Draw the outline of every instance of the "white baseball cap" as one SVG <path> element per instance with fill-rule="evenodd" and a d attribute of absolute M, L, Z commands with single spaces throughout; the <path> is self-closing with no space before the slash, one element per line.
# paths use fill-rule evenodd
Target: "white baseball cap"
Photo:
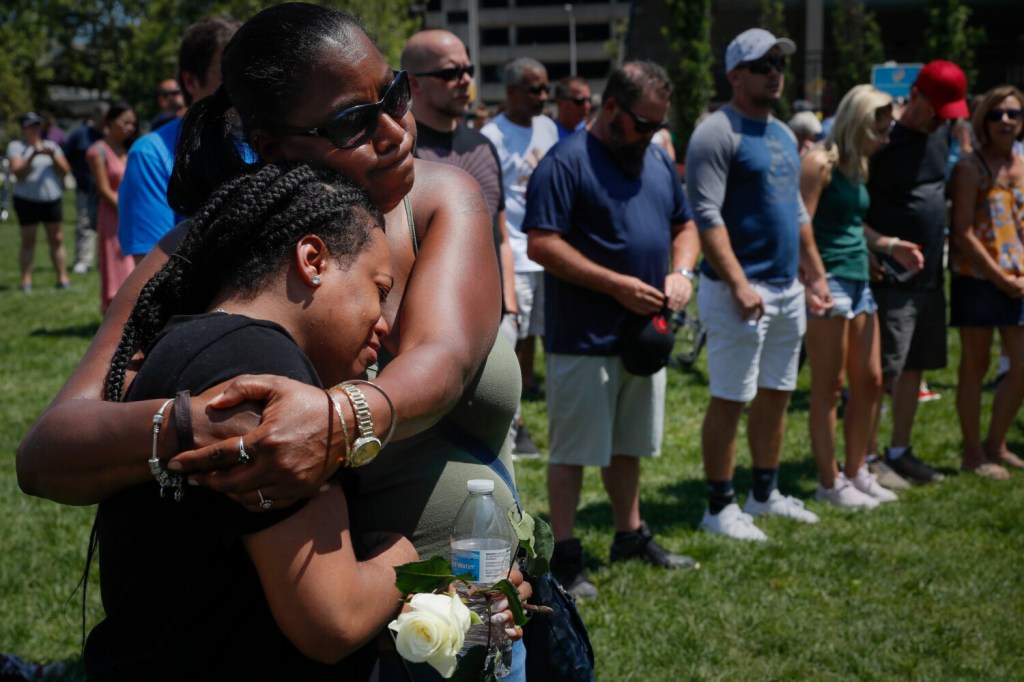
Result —
<path fill-rule="evenodd" d="M 777 38 L 767 30 L 752 27 L 737 36 L 727 47 L 725 58 L 726 74 L 742 63 L 759 59 L 774 47 L 778 47 L 784 55 L 793 55 L 796 50 L 796 43 L 788 38 Z"/>

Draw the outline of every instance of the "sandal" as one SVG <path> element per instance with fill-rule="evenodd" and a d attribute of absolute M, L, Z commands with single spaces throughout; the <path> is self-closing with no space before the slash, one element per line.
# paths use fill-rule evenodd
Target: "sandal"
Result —
<path fill-rule="evenodd" d="M 1003 451 L 998 457 L 1000 464 L 1018 469 L 1024 469 L 1024 459 L 1013 453 L 1008 451 Z"/>
<path fill-rule="evenodd" d="M 971 467 L 962 465 L 961 470 L 965 472 L 972 472 L 980 476 L 996 480 L 1005 480 L 1010 478 L 1009 472 L 1002 466 L 994 462 L 984 462 Z"/>

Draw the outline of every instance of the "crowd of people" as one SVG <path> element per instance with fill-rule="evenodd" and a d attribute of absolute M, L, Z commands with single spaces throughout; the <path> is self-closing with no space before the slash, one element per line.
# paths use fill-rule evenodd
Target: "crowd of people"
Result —
<path fill-rule="evenodd" d="M 1013 86 L 994 88 L 969 112 L 963 71 L 941 59 L 923 66 L 904 106 L 868 84 L 844 94 L 826 135 L 804 115 L 790 127 L 773 116 L 794 42 L 754 28 L 737 35 L 723 55 L 732 98 L 700 122 L 679 158 L 665 149 L 672 85 L 662 66 L 630 61 L 611 72 L 598 102 L 584 79 L 566 77 L 551 90 L 545 65 L 530 57 L 513 60 L 504 71 L 507 99 L 501 112 L 477 131 L 466 117 L 475 66 L 461 40 L 445 30 L 422 31 L 408 39 L 398 72 L 389 66 L 356 16 L 325 7 L 289 2 L 246 20 L 202 19 L 182 35 L 178 77 L 157 86 L 163 114 L 141 139 L 132 106 L 114 103 L 58 144 L 44 138 L 41 116 L 23 117 L 24 139 L 9 147 L 22 240 L 23 291 L 31 291 L 32 248 L 38 223 L 45 224 L 59 286 L 69 286 L 60 236 L 62 176 L 73 172 L 77 187 L 76 273 L 99 254 L 103 322 L 80 364 L 22 441 L 16 467 L 23 490 L 64 504 L 99 504 L 90 555 L 98 545 L 105 619 L 89 634 L 84 659 L 91 680 L 243 672 L 311 678 L 434 679 L 427 665 L 402 666 L 382 629 L 399 608 L 393 565 L 449 552 L 449 535 L 469 479 L 491 479 L 499 506 L 515 508 L 514 460 L 540 456 L 521 415 L 524 394 L 546 398 L 548 423 L 547 490 L 554 544 L 551 572 L 576 597 L 597 599 L 574 528 L 585 466 L 599 466 L 615 522 L 609 561 L 639 560 L 668 569 L 695 568 L 699 562 L 660 546 L 641 517 L 641 459 L 660 456 L 664 432 L 668 317 L 696 298 L 706 344 L 710 397 L 700 435 L 708 498 L 700 529 L 743 541 L 767 540 L 754 518 L 768 514 L 814 524 L 819 516 L 777 486 L 787 409 L 805 349 L 811 377 L 810 434 L 820 502 L 860 510 L 895 501 L 907 482 L 934 483 L 943 476 L 912 452 L 911 432 L 924 372 L 946 364 L 945 237 L 950 196 L 951 319 L 964 345 L 957 394 L 965 470 L 998 479 L 1022 463 L 1005 441 L 1024 396 L 1024 96 Z M 980 398 L 996 327 L 1007 362 L 982 440 Z M 733 484 L 739 423 L 746 412 L 753 487 L 741 509 Z M 969 119 L 972 127 L 947 184 L 952 121 Z M 880 451 L 877 434 L 884 390 L 892 393 L 892 443 Z M 512 680 L 527 679 L 521 628 L 512 628 Z M 545 386 L 533 371 L 537 336 L 544 340 Z M 177 599 L 154 587 L 152 576 L 175 576 Z M 836 435 L 839 405 L 845 399 L 842 458 Z M 511 570 L 522 597 L 530 597 L 530 581 Z"/>

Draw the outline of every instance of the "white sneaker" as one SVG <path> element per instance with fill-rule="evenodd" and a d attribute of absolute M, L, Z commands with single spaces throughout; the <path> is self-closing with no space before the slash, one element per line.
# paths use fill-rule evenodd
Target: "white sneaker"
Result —
<path fill-rule="evenodd" d="M 843 473 L 838 473 L 832 488 L 826 488 L 819 485 L 815 496 L 817 500 L 829 503 L 836 507 L 850 509 L 869 509 L 878 507 L 881 502 L 870 495 L 859 490 Z"/>
<path fill-rule="evenodd" d="M 742 512 L 737 503 L 731 503 L 717 514 L 712 514 L 707 509 L 698 527 L 709 533 L 724 535 L 735 539 L 755 541 L 767 541 L 767 535 L 754 525 L 752 517 Z"/>
<path fill-rule="evenodd" d="M 751 493 L 744 506 L 744 511 L 752 516 L 775 515 L 811 524 L 818 523 L 819 517 L 814 513 L 805 509 L 803 501 L 791 496 L 784 496 L 778 489 L 774 489 L 767 500 L 763 502 L 757 501 Z"/>
<path fill-rule="evenodd" d="M 75 263 L 71 271 L 75 274 L 86 274 L 89 269 L 89 265 L 86 263 Z"/>
<path fill-rule="evenodd" d="M 849 479 L 855 488 L 862 493 L 871 497 L 881 503 L 888 502 L 892 502 L 898 500 L 898 496 L 893 492 L 880 484 L 877 476 L 869 471 L 867 465 L 862 465 L 853 479 Z"/>

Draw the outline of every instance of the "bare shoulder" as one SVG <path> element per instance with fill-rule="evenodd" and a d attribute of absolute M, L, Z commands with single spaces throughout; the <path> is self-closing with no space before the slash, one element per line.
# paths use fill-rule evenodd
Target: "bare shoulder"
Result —
<path fill-rule="evenodd" d="M 488 216 L 488 207 L 479 184 L 473 177 L 464 171 L 449 165 L 420 159 L 416 159 L 416 179 L 410 196 L 417 233 L 423 237 L 428 230 L 440 223 L 456 227 L 465 221 L 451 219 L 456 217 L 475 216 L 481 214 Z"/>

